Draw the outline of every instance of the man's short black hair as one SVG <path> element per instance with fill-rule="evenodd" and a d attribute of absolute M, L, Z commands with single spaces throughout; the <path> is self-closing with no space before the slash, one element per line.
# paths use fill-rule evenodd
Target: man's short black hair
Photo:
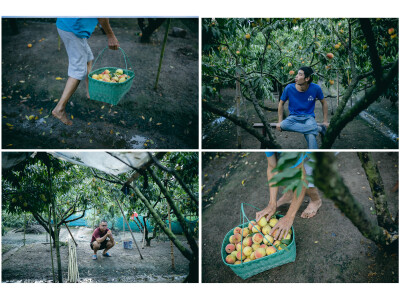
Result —
<path fill-rule="evenodd" d="M 301 70 L 304 72 L 305 78 L 311 77 L 310 78 L 310 80 L 308 82 L 309 85 L 311 83 L 313 79 L 311 75 L 315 72 L 313 70 L 312 68 L 307 66 L 304 66 L 298 69 Z"/>
<path fill-rule="evenodd" d="M 100 224 L 104 222 L 105 223 L 109 223 L 104 219 L 100 221 Z"/>

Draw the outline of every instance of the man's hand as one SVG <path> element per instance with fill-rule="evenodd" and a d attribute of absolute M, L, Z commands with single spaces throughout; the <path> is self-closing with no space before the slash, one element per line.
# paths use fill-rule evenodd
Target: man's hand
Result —
<path fill-rule="evenodd" d="M 113 33 L 112 35 L 108 36 L 108 45 L 109 49 L 114 50 L 118 50 L 119 48 L 119 43 L 117 39 Z"/>
<path fill-rule="evenodd" d="M 280 122 L 276 124 L 276 130 L 278 131 L 282 131 L 281 127 L 281 123 Z"/>
<path fill-rule="evenodd" d="M 329 122 L 324 122 L 322 123 L 326 128 L 331 124 Z"/>
<path fill-rule="evenodd" d="M 276 203 L 274 203 L 270 202 L 267 207 L 260 211 L 256 213 L 256 219 L 257 223 L 264 215 L 265 217 L 268 222 L 275 213 L 276 211 Z"/>
<path fill-rule="evenodd" d="M 289 217 L 287 215 L 279 219 L 278 223 L 271 229 L 270 234 L 271 235 L 275 236 L 277 240 L 280 240 L 284 238 L 287 234 L 293 223 L 294 219 Z M 274 231 L 276 231 L 275 235 L 274 232 Z"/>

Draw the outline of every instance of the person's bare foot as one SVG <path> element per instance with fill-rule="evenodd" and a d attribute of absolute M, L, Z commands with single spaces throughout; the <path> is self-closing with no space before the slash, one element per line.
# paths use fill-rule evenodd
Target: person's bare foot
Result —
<path fill-rule="evenodd" d="M 310 202 L 304 211 L 302 212 L 301 217 L 304 218 L 311 218 L 314 216 L 315 216 L 322 204 L 322 200 L 320 199 L 316 200 L 311 200 Z"/>
<path fill-rule="evenodd" d="M 56 118 L 58 119 L 66 125 L 71 126 L 73 122 L 67 118 L 67 116 L 64 110 L 64 112 L 56 111 L 55 108 L 52 112 L 52 115 Z"/>
<path fill-rule="evenodd" d="M 293 192 L 289 191 L 290 192 L 287 192 L 281 196 L 281 197 L 277 202 L 277 207 L 278 207 L 285 204 L 290 204 L 292 202 L 293 196 Z"/>

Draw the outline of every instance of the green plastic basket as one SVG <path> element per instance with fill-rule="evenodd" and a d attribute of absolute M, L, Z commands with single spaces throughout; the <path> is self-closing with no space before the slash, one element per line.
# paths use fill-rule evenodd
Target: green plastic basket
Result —
<path fill-rule="evenodd" d="M 237 275 L 243 279 L 246 279 L 250 277 L 270 269 L 295 261 L 296 257 L 295 230 L 292 225 L 292 239 L 291 243 L 287 246 L 287 250 L 279 250 L 273 254 L 265 257 L 248 262 L 236 265 L 226 263 L 225 259 L 226 255 L 225 248 L 229 243 L 229 237 L 233 234 L 234 228 L 229 231 L 226 235 L 223 241 L 221 249 L 221 253 L 222 261 Z M 248 225 L 250 221 L 247 217 L 244 212 L 244 205 L 252 206 L 254 208 L 259 209 L 251 205 L 246 203 L 241 203 L 241 220 L 242 224 L 237 227 L 245 228 Z M 244 222 L 244 218 L 246 218 L 248 222 Z M 277 215 L 278 218 L 282 217 L 282 215 Z M 265 237 L 261 231 L 260 233 Z M 242 237 L 242 243 L 243 241 L 243 235 Z"/>
<path fill-rule="evenodd" d="M 115 105 L 120 101 L 131 88 L 133 83 L 133 79 L 135 75 L 132 70 L 128 70 L 127 59 L 129 60 L 122 48 L 118 48 L 120 49 L 123 55 L 125 62 L 125 69 L 123 69 L 124 73 L 131 77 L 121 83 L 106 82 L 97 80 L 92 78 L 92 75 L 101 73 L 107 69 L 112 73 L 119 69 L 115 67 L 106 67 L 100 68 L 90 72 L 88 76 L 88 86 L 90 98 L 92 100 L 99 101 Z M 96 59 L 93 65 L 92 70 L 94 69 L 94 66 L 103 53 L 108 47 L 104 48 Z"/>

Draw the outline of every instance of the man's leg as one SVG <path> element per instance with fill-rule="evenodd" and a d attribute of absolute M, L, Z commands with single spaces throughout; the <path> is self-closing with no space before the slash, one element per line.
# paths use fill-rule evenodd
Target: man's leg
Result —
<path fill-rule="evenodd" d="M 311 128 L 311 131 L 308 132 L 306 131 L 303 132 L 308 145 L 308 149 L 318 149 L 318 146 L 316 138 L 320 129 L 316 122 L 314 117 L 310 116 L 307 116 L 304 123 L 304 127 L 308 129 Z"/>
<path fill-rule="evenodd" d="M 93 64 L 93 60 L 92 60 L 88 62 L 87 65 L 87 75 L 89 75 L 89 74 L 91 71 L 92 66 Z M 87 76 L 86 77 L 86 81 L 85 79 L 86 86 L 86 90 L 87 98 L 90 99 L 90 97 L 88 89 L 88 76 Z"/>
<path fill-rule="evenodd" d="M 108 242 L 107 240 L 107 244 L 106 247 L 103 252 L 103 255 L 105 255 L 108 251 L 109 250 L 115 245 L 115 242 L 113 238 L 111 241 L 111 238 Z"/>
<path fill-rule="evenodd" d="M 318 210 L 321 206 L 322 205 L 322 201 L 319 195 L 318 190 L 316 187 L 311 187 L 307 189 L 306 195 L 308 195 L 309 196 L 311 200 L 306 209 L 302 212 L 301 217 L 304 218 L 310 218 L 316 215 L 316 214 Z"/>
<path fill-rule="evenodd" d="M 96 241 L 95 240 L 92 244 L 92 248 L 94 252 L 94 255 L 96 255 L 98 250 L 100 249 L 100 244 Z"/>
<path fill-rule="evenodd" d="M 74 78 L 70 77 L 68 79 L 62 95 L 56 107 L 52 110 L 52 115 L 67 125 L 72 125 L 72 121 L 68 119 L 66 113 L 65 109 L 68 102 L 73 94 L 76 90 L 80 82 L 80 81 Z"/>
<path fill-rule="evenodd" d="M 304 134 L 304 136 L 307 142 L 308 148 L 309 149 L 318 149 L 318 143 L 317 145 L 316 135 L 312 134 Z"/>
<path fill-rule="evenodd" d="M 287 192 L 281 196 L 277 202 L 277 207 L 281 206 L 282 205 L 291 203 L 293 198 L 293 191 L 289 191 Z"/>

